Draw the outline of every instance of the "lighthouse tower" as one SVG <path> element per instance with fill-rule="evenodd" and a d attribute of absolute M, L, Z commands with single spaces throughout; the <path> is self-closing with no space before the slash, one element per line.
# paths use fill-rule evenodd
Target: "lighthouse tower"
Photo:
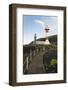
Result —
<path fill-rule="evenodd" d="M 48 39 L 48 34 L 49 30 L 50 30 L 48 26 L 46 26 L 44 30 L 45 30 L 45 44 L 48 44 L 46 45 L 50 44 L 49 40 Z"/>
<path fill-rule="evenodd" d="M 45 31 L 45 41 L 37 40 L 37 36 L 35 32 L 34 36 L 34 40 L 33 44 L 37 45 L 35 44 L 44 45 L 50 45 L 50 43 L 48 39 L 48 37 L 49 27 L 48 26 L 44 29 Z"/>

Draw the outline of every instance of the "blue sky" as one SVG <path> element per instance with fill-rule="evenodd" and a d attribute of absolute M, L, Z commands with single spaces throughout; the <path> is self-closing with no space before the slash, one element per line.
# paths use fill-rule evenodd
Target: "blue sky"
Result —
<path fill-rule="evenodd" d="M 23 17 L 23 21 L 24 25 L 23 23 L 24 27 L 23 25 L 24 36 L 24 40 L 23 44 L 29 44 L 30 42 L 34 40 L 34 36 L 36 32 L 37 38 L 44 38 L 45 36 L 45 31 L 44 30 L 47 25 L 48 25 L 49 29 L 50 29 L 48 35 L 48 36 L 55 35 L 58 33 L 57 26 L 58 28 L 57 21 L 57 17 L 55 16 L 45 16 L 33 15 L 35 16 L 31 15 L 24 15 Z"/>

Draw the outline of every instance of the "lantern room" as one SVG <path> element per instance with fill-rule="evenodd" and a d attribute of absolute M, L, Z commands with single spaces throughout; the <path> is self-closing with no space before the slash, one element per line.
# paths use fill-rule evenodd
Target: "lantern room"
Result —
<path fill-rule="evenodd" d="M 49 31 L 49 27 L 47 25 L 45 29 L 44 29 L 47 34 Z"/>

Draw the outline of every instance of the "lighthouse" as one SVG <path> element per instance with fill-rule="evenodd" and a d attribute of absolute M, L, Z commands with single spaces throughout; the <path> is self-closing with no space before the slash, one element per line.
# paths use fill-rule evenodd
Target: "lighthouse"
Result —
<path fill-rule="evenodd" d="M 50 45 L 50 43 L 48 39 L 48 35 L 49 31 L 50 30 L 48 26 L 46 26 L 44 30 L 45 32 L 45 41 L 37 40 L 37 36 L 35 32 L 34 37 L 34 43 L 33 44 L 46 45 Z"/>
<path fill-rule="evenodd" d="M 49 29 L 48 25 L 47 25 L 44 30 L 45 32 L 45 44 L 48 44 L 46 45 L 50 44 L 50 43 L 48 39 L 48 34 L 50 29 Z"/>

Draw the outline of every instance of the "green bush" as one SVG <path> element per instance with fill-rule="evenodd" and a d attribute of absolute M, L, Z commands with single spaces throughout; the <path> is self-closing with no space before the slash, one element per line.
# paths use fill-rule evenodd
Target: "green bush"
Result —
<path fill-rule="evenodd" d="M 48 52 L 46 52 L 43 56 L 43 64 L 45 68 L 46 73 L 57 73 L 57 49 L 51 48 L 53 49 L 48 50 Z"/>
<path fill-rule="evenodd" d="M 44 53 L 43 58 L 43 64 L 46 65 L 50 64 L 52 59 L 57 59 L 57 50 L 53 49 L 52 49 L 48 50 L 48 51 Z M 52 60 L 52 62 L 53 62 L 53 61 Z"/>
<path fill-rule="evenodd" d="M 50 64 L 52 65 L 56 65 L 57 64 L 57 60 L 56 59 L 52 59 Z"/>

